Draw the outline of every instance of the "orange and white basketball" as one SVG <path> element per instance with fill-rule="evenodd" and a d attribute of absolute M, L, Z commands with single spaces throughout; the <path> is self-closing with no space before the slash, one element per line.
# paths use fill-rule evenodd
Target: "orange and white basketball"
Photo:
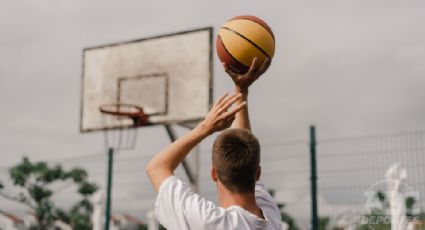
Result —
<path fill-rule="evenodd" d="M 274 35 L 270 27 L 263 20 L 254 16 L 244 15 L 242 16 L 238 16 L 233 18 L 224 24 L 219 30 L 216 42 L 217 53 L 222 63 L 226 63 L 230 69 L 236 73 L 241 74 L 246 73 L 251 65 L 253 58 L 258 57 L 257 65 L 261 64 L 266 57 L 271 59 L 274 55 L 275 49 L 275 40 Z"/>

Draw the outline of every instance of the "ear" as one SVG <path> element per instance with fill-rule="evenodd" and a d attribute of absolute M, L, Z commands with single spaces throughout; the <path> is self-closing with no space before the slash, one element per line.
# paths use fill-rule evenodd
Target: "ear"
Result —
<path fill-rule="evenodd" d="M 256 180 L 257 181 L 258 181 L 261 175 L 261 166 L 259 166 L 257 171 Z"/>
<path fill-rule="evenodd" d="M 216 170 L 214 166 L 212 166 L 211 169 L 211 177 L 214 182 L 217 182 L 217 174 Z"/>

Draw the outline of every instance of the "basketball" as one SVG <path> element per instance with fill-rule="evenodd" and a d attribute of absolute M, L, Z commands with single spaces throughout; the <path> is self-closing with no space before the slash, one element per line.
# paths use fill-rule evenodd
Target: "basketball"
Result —
<path fill-rule="evenodd" d="M 222 63 L 226 63 L 229 69 L 238 74 L 243 74 L 248 71 L 253 59 L 256 57 L 258 58 L 256 65 L 260 65 L 267 57 L 271 59 L 273 57 L 275 50 L 275 40 L 274 35 L 270 27 L 261 19 L 254 16 L 244 15 L 235 17 L 226 22 L 219 30 L 216 42 L 216 47 L 218 56 Z"/>

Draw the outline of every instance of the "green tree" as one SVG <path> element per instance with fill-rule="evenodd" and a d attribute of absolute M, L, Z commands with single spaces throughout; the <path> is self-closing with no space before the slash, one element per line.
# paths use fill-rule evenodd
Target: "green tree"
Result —
<path fill-rule="evenodd" d="M 24 157 L 20 163 L 9 170 L 9 176 L 14 185 L 20 189 L 16 194 L 11 194 L 6 192 L 3 184 L 0 183 L 0 196 L 18 202 L 27 206 L 34 214 L 37 220 L 37 229 L 47 229 L 53 224 L 54 220 L 61 220 L 69 224 L 75 229 L 87 230 L 91 229 L 92 225 L 90 221 L 90 215 L 94 209 L 89 201 L 89 197 L 96 192 L 98 187 L 93 183 L 88 182 L 88 174 L 84 169 L 76 168 L 69 170 L 64 170 L 60 165 L 50 166 L 45 162 L 31 162 L 28 158 Z M 52 196 L 71 185 L 76 185 L 81 199 L 68 210 L 65 210 L 57 206 L 53 201 Z M 52 189 L 59 186 L 60 188 Z"/>
<path fill-rule="evenodd" d="M 330 218 L 328 217 L 319 217 L 319 230 L 324 230 L 328 229 L 329 221 L 330 223 Z"/>

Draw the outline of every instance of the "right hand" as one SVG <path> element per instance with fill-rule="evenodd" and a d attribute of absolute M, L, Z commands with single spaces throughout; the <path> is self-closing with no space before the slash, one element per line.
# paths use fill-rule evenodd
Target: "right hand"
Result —
<path fill-rule="evenodd" d="M 263 63 L 257 67 L 256 62 L 257 64 L 258 59 L 256 56 L 253 60 L 249 69 L 246 73 L 241 75 L 234 72 L 228 67 L 226 63 L 222 63 L 225 69 L 226 73 L 231 77 L 235 84 L 240 90 L 242 92 L 246 92 L 251 84 L 255 81 L 263 74 L 264 74 L 269 67 L 271 63 L 271 59 L 269 58 L 264 59 Z"/>
<path fill-rule="evenodd" d="M 243 97 L 240 93 L 229 96 L 227 93 L 221 97 L 214 105 L 204 120 L 201 124 L 204 131 L 209 135 L 215 132 L 223 130 L 231 126 L 232 123 L 235 118 L 235 114 L 241 110 L 246 105 L 246 101 L 239 104 L 229 112 L 229 108 L 237 101 Z"/>

